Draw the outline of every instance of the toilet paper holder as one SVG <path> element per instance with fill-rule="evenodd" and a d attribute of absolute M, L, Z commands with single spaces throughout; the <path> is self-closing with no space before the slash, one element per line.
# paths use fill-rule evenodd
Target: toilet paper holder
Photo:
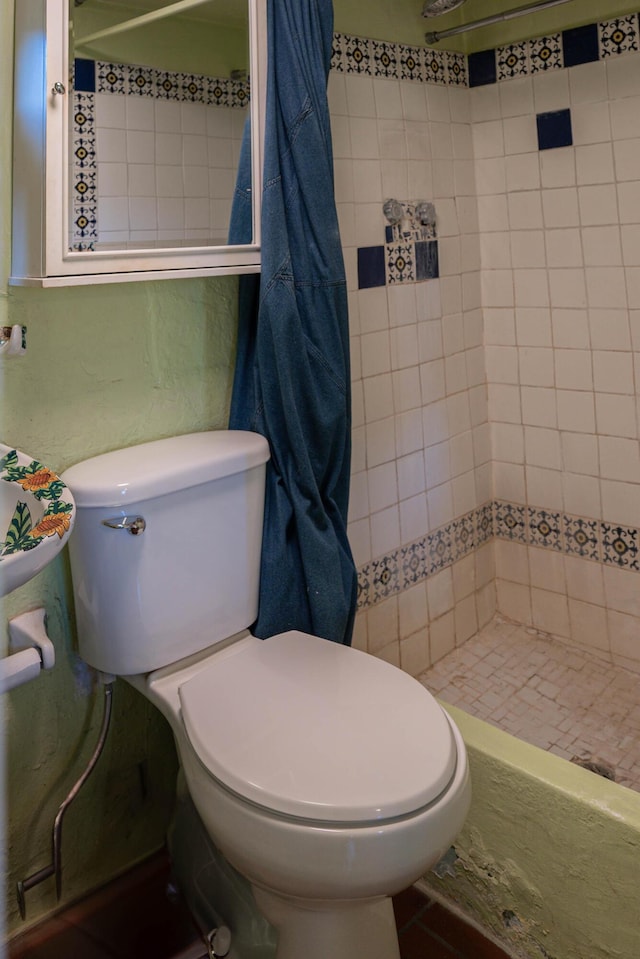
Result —
<path fill-rule="evenodd" d="M 10 655 L 0 660 L 0 693 L 4 693 L 37 677 L 42 669 L 51 670 L 55 664 L 55 649 L 46 632 L 45 609 L 41 607 L 13 617 L 8 623 Z"/>

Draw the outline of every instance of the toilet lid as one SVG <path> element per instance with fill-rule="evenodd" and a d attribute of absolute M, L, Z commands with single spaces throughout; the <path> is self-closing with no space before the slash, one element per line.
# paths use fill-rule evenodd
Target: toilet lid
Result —
<path fill-rule="evenodd" d="M 262 641 L 251 638 L 217 654 L 199 673 L 179 688 L 183 720 L 196 755 L 215 778 L 242 797 L 274 811 L 301 818 L 335 822 L 367 822 L 409 814 L 439 797 L 453 777 L 457 759 L 454 739 L 446 715 L 431 695 L 415 679 L 371 655 L 293 630 Z"/>

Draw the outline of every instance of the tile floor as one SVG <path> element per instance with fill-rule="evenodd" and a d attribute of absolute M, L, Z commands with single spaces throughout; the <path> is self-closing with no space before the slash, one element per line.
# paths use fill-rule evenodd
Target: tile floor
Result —
<path fill-rule="evenodd" d="M 561 643 L 540 632 L 496 618 L 489 625 L 459 648 L 450 653 L 418 678 L 437 697 L 530 743 L 585 766 L 630 788 L 640 791 L 640 676 L 621 667 L 616 667 L 589 653 Z"/>
<path fill-rule="evenodd" d="M 8 959 L 206 959 L 206 950 L 182 901 L 166 895 L 169 871 L 167 858 L 161 853 L 98 892 L 9 943 Z M 402 959 L 508 959 L 507 955 L 473 928 L 423 896 L 418 890 L 411 888 L 393 899 Z"/>

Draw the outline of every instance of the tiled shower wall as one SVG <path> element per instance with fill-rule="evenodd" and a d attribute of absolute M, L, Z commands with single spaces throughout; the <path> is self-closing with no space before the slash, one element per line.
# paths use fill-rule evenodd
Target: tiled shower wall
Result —
<path fill-rule="evenodd" d="M 355 642 L 415 674 L 458 645 L 491 617 L 496 601 L 502 613 L 636 669 L 640 668 L 640 581 L 637 555 L 640 520 L 640 464 L 636 378 L 640 374 L 640 68 L 636 40 L 611 54 L 602 46 L 594 61 L 565 68 L 558 61 L 474 88 L 333 70 L 330 85 L 338 204 L 351 296 L 354 396 L 354 457 L 350 536 L 360 574 L 361 598 Z M 390 196 L 405 202 L 433 200 L 438 218 L 439 278 L 396 284 L 388 272 L 384 286 L 358 289 L 357 250 L 386 242 L 382 202 Z M 562 147 L 538 140 L 539 116 L 568 111 L 573 143 Z"/>
<path fill-rule="evenodd" d="M 640 56 L 611 56 L 565 69 L 470 90 L 483 271 L 483 306 L 496 500 L 529 507 L 525 524 L 498 522 L 496 552 L 498 606 L 503 613 L 639 669 L 640 665 L 640 582 L 638 560 L 638 528 L 640 524 L 640 460 L 638 438 L 640 355 Z M 536 114 L 570 109 L 573 145 L 541 151 L 537 149 Z"/>
<path fill-rule="evenodd" d="M 464 88 L 336 72 L 330 75 L 329 92 L 333 128 L 337 202 L 350 291 L 354 416 L 350 538 L 360 572 L 361 608 L 357 623 L 356 643 L 416 674 L 490 619 L 494 606 L 492 544 L 473 549 L 478 530 L 483 541 L 488 537 L 483 506 L 491 501 L 490 445 L 483 351 L 480 288 L 480 256 L 469 94 Z M 382 213 L 383 200 L 391 196 L 405 203 L 421 199 L 434 202 L 437 216 L 439 277 L 420 282 L 396 282 L 358 290 L 357 249 L 384 243 L 386 222 Z"/>

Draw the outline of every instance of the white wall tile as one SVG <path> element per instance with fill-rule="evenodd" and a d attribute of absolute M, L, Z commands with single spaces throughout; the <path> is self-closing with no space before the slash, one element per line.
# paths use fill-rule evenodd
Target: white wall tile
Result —
<path fill-rule="evenodd" d="M 400 595 L 398 604 L 400 633 L 401 638 L 410 636 L 419 630 L 425 630 L 429 622 L 429 614 L 427 602 L 426 583 L 420 583 L 415 586 L 406 590 Z"/>
<path fill-rule="evenodd" d="M 401 544 L 398 506 L 393 506 L 379 512 L 372 514 L 370 518 L 372 551 L 374 557 L 382 556 L 398 548 Z"/>
<path fill-rule="evenodd" d="M 589 184 L 614 183 L 614 171 L 613 152 L 611 143 L 605 142 L 576 147 L 576 165 L 577 181 L 578 185 Z"/>
<path fill-rule="evenodd" d="M 633 440 L 608 436 L 600 436 L 598 440 L 599 446 L 601 476 L 605 479 L 609 479 L 631 483 L 637 483 L 640 477 L 640 451 L 637 439 Z"/>
<path fill-rule="evenodd" d="M 544 504 L 544 509 L 561 511 L 564 507 L 562 480 L 563 473 L 558 469 L 551 469 L 544 467 L 532 465 L 526 465 L 525 470 L 525 475 L 527 491 L 527 502 L 535 505 Z"/>
<path fill-rule="evenodd" d="M 548 347 L 553 346 L 552 337 L 551 312 L 548 308 L 524 307 L 519 305 L 515 312 L 517 342 L 519 346 Z"/>
<path fill-rule="evenodd" d="M 422 405 L 422 400 L 420 392 L 420 371 L 416 365 L 404 370 L 399 370 L 392 374 L 393 388 L 393 404 L 394 408 L 397 413 L 404 413 L 410 410 L 416 409 Z"/>
<path fill-rule="evenodd" d="M 507 204 L 507 197 L 503 194 L 494 195 L 479 196 L 477 201 L 478 213 L 478 223 L 481 234 L 494 231 L 503 231 L 509 229 L 509 218 Z"/>
<path fill-rule="evenodd" d="M 533 547 L 521 547 L 527 550 L 531 585 L 537 589 L 547 590 L 556 593 L 566 593 L 567 589 L 566 585 L 563 555 L 560 551 Z"/>
<path fill-rule="evenodd" d="M 555 381 L 558 389 L 577 390 L 593 390 L 592 360 L 590 351 L 578 350 L 556 349 L 554 353 L 555 359 Z"/>
<path fill-rule="evenodd" d="M 130 228 L 133 231 L 148 230 L 154 230 L 158 228 L 157 209 L 157 202 L 155 197 L 130 197 L 129 202 L 129 212 Z"/>
<path fill-rule="evenodd" d="M 111 94 L 97 93 L 94 96 L 96 128 L 118 128 L 122 130 L 126 129 L 126 98 L 121 96 L 115 96 Z M 98 155 L 101 160 L 106 159 L 99 153 Z"/>
<path fill-rule="evenodd" d="M 626 266 L 640 266 L 640 225 L 626 225 L 621 227 L 621 231 L 622 251 L 623 261 Z"/>
<path fill-rule="evenodd" d="M 361 335 L 361 344 L 362 372 L 363 377 L 374 376 L 381 373 L 390 372 L 391 366 L 389 333 L 384 331 Z"/>
<path fill-rule="evenodd" d="M 106 163 L 98 162 L 98 192 L 101 197 L 120 197 L 129 195 L 127 167 L 126 163 Z"/>
<path fill-rule="evenodd" d="M 569 603 L 569 612 L 572 637 L 576 638 L 580 645 L 609 654 L 610 650 L 607 615 L 606 610 L 591 603 L 584 603 L 570 598 Z"/>
<path fill-rule="evenodd" d="M 395 460 L 396 456 L 395 425 L 394 417 L 390 416 L 389 418 L 371 423 L 366 425 L 367 465 L 372 468 L 383 463 Z"/>
<path fill-rule="evenodd" d="M 594 383 L 596 391 L 600 392 L 633 394 L 635 392 L 632 357 L 629 353 L 609 351 L 594 350 L 593 357 Z"/>
<path fill-rule="evenodd" d="M 549 267 L 580 267 L 584 263 L 581 238 L 581 231 L 576 227 L 563 229 L 549 229 L 544 232 L 546 246 L 547 262 Z"/>
<path fill-rule="evenodd" d="M 640 526 L 640 486 L 636 483 L 621 482 L 601 479 L 602 512 L 609 522 L 616 522 L 627 525 Z"/>
<path fill-rule="evenodd" d="M 156 168 L 154 164 L 128 164 L 127 168 L 128 186 L 128 196 L 157 196 L 156 175 Z"/>
<path fill-rule="evenodd" d="M 599 434 L 637 439 L 638 432 L 635 397 L 609 393 L 595 393 L 596 413 L 596 426 Z"/>
<path fill-rule="evenodd" d="M 388 373 L 371 376 L 364 379 L 363 383 L 365 411 L 365 418 L 367 423 L 388 418 L 394 411 L 392 376 Z"/>
<path fill-rule="evenodd" d="M 558 426 L 560 430 L 572 432 L 595 433 L 595 414 L 593 393 L 567 390 L 557 390 Z"/>
<path fill-rule="evenodd" d="M 575 149 L 570 147 L 542 151 L 540 155 L 541 183 L 542 187 L 550 189 L 570 187 L 576 185 L 577 179 L 575 156 Z"/>
<path fill-rule="evenodd" d="M 640 76 L 634 57 L 610 57 L 605 61 L 609 96 L 613 99 L 628 97 L 637 97 L 640 93 Z"/>
<path fill-rule="evenodd" d="M 563 309 L 554 309 L 551 313 L 553 325 L 553 342 L 557 347 L 584 348 L 589 348 L 591 344 L 587 310 Z"/>
<path fill-rule="evenodd" d="M 602 517 L 600 489 L 600 484 L 598 478 L 581 474 L 574 474 L 565 470 L 562 475 L 564 510 L 570 514 L 598 519 Z"/>
<path fill-rule="evenodd" d="M 158 229 L 167 230 L 180 230 L 184 229 L 184 202 L 182 198 L 166 197 L 158 197 L 157 204 Z"/>
<path fill-rule="evenodd" d="M 436 121 L 448 122 L 451 118 L 450 103 L 452 102 L 446 87 L 440 87 L 435 85 L 427 84 L 426 91 L 429 119 Z"/>
<path fill-rule="evenodd" d="M 608 95 L 606 77 L 606 68 L 604 60 L 599 60 L 594 62 L 575 66 L 568 71 L 569 77 L 570 98 L 573 105 L 585 103 L 593 103 L 607 100 Z"/>
<path fill-rule="evenodd" d="M 611 128 L 608 101 L 595 102 L 591 101 L 583 104 L 574 104 L 571 108 L 571 119 L 573 144 L 579 147 L 585 144 L 606 143 L 611 140 Z M 579 171 L 581 149 L 577 149 L 576 154 Z"/>
<path fill-rule="evenodd" d="M 618 210 L 615 185 L 609 184 L 601 186 L 579 186 L 578 192 L 581 226 L 614 224 L 618 222 Z"/>
<path fill-rule="evenodd" d="M 536 113 L 559 110 L 565 108 L 569 105 L 569 76 L 570 70 L 551 70 L 545 73 L 536 74 L 533 79 L 534 93 L 534 107 Z"/>
<path fill-rule="evenodd" d="M 515 116 L 507 118 L 503 121 L 504 151 L 507 156 L 515 154 L 532 153 L 537 149 L 538 144 L 535 117 L 532 113 L 525 116 Z"/>
<path fill-rule="evenodd" d="M 573 473 L 581 473 L 597 477 L 599 473 L 599 456 L 597 438 L 594 434 L 571 432 L 562 432 L 561 437 L 562 454 L 564 468 Z"/>
<path fill-rule="evenodd" d="M 524 426 L 525 444 L 525 455 L 527 464 L 538 466 L 548 469 L 557 470 L 561 468 L 561 454 L 559 433 L 553 430 L 529 426 Z"/>
<path fill-rule="evenodd" d="M 627 303 L 625 272 L 622 267 L 593 267 L 586 271 L 586 276 L 588 303 L 591 308 L 616 309 L 626 309 Z"/>
<path fill-rule="evenodd" d="M 632 97 L 627 99 L 611 100 L 610 105 L 611 128 L 614 141 L 622 141 L 629 138 L 640 137 L 640 97 Z"/>
<path fill-rule="evenodd" d="M 127 162 L 149 164 L 154 162 L 155 158 L 155 136 L 153 131 L 140 131 L 135 130 L 127 130 L 126 139 Z"/>
<path fill-rule="evenodd" d="M 395 443 L 398 457 L 423 449 L 423 411 L 419 409 L 413 409 L 398 414 L 395 418 Z"/>
<path fill-rule="evenodd" d="M 513 192 L 529 190 L 536 190 L 540 188 L 540 168 L 538 151 L 513 155 L 506 157 L 506 170 L 507 188 L 509 192 Z"/>
<path fill-rule="evenodd" d="M 574 188 L 569 187 L 554 189 L 543 189 L 542 194 L 542 205 L 544 217 L 544 224 L 547 229 L 578 226 L 580 221 L 578 202 L 578 191 Z M 613 222 L 611 219 L 604 222 Z"/>
<path fill-rule="evenodd" d="M 587 306 L 587 294 L 585 280 L 585 272 L 581 269 L 558 268 L 549 270 L 549 280 L 550 300 L 552 308 L 583 308 Z"/>
<path fill-rule="evenodd" d="M 640 662 L 639 622 L 638 618 L 608 610 L 607 615 L 611 650 L 614 662 L 621 662 L 626 665 Z"/>
<path fill-rule="evenodd" d="M 622 182 L 617 185 L 617 197 L 620 223 L 624 224 L 631 223 L 640 223 L 640 182 L 637 180 L 633 182 Z M 614 219 L 609 222 L 615 222 Z"/>
<path fill-rule="evenodd" d="M 555 389 L 547 388 L 521 386 L 522 419 L 524 424 L 552 428 L 557 428 L 557 395 Z"/>
<path fill-rule="evenodd" d="M 622 264 L 622 253 L 620 233 L 620 227 L 616 226 L 585 227 L 581 232 L 582 244 L 585 266 L 589 267 L 596 266 L 613 266 Z"/>
<path fill-rule="evenodd" d="M 533 79 L 528 77 L 514 79 L 507 83 L 499 84 L 499 95 L 502 117 L 516 117 L 534 114 L 534 102 Z"/>
<path fill-rule="evenodd" d="M 401 544 L 405 545 L 427 534 L 429 530 L 429 522 L 427 510 L 427 501 L 426 494 L 419 494 L 409 498 L 401 500 L 399 504 Z"/>
<path fill-rule="evenodd" d="M 373 468 L 367 471 L 367 480 L 370 512 L 374 513 L 398 503 L 398 496 L 396 470 L 396 462 L 389 462 Z"/>

